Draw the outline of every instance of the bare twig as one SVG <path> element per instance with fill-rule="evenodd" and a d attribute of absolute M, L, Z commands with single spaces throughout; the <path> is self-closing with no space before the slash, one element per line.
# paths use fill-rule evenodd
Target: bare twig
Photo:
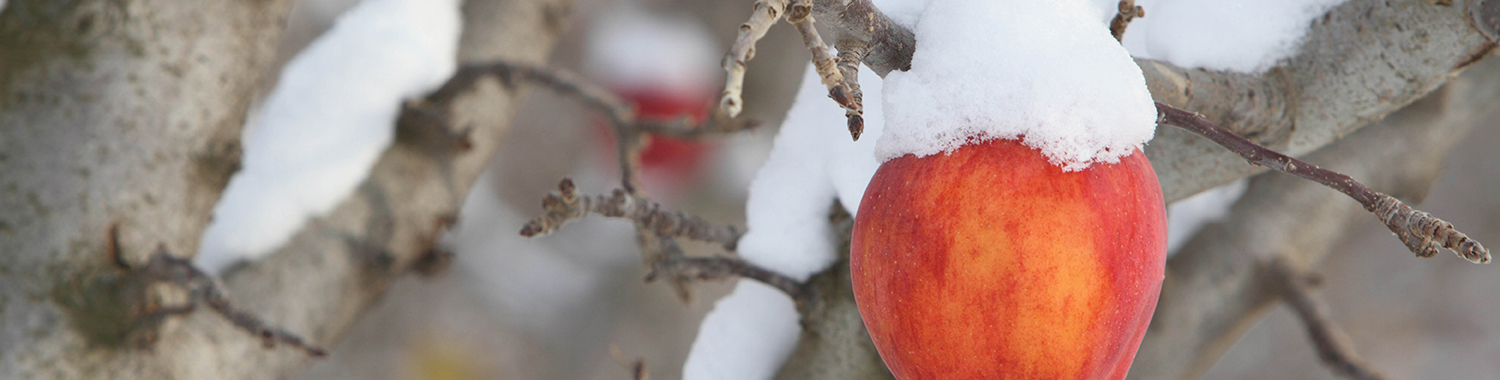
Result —
<path fill-rule="evenodd" d="M 849 39 L 841 39 L 838 46 L 839 52 L 838 69 L 842 74 L 842 81 L 838 86 L 830 88 L 830 96 L 846 110 L 847 126 L 853 140 L 857 141 L 863 132 L 864 126 L 862 115 L 862 92 L 858 81 L 859 65 L 862 59 L 870 53 L 870 47 Z"/>
<path fill-rule="evenodd" d="M 782 15 L 789 0 L 756 0 L 751 18 L 739 27 L 739 34 L 731 49 L 722 61 L 722 65 L 727 73 L 725 89 L 721 98 L 720 107 L 726 114 L 732 117 L 737 116 L 743 109 L 742 93 L 747 61 L 753 58 L 755 45 Z"/>
<path fill-rule="evenodd" d="M 1145 13 L 1143 7 L 1135 5 L 1135 0 L 1121 0 L 1118 4 L 1118 10 L 1117 14 L 1112 20 L 1110 26 L 1110 30 L 1113 37 L 1118 41 L 1123 41 L 1123 36 L 1129 24 L 1136 18 L 1145 17 Z"/>
<path fill-rule="evenodd" d="M 829 91 L 829 97 L 845 109 L 850 132 L 854 140 L 858 139 L 863 130 L 862 109 L 862 97 L 857 80 L 859 62 L 869 51 L 868 45 L 859 45 L 852 39 L 841 39 L 838 59 L 832 56 L 818 33 L 812 15 L 812 0 L 794 0 L 787 16 L 788 22 L 792 23 L 803 37 L 804 43 L 812 53 L 812 61 L 821 81 Z"/>
<path fill-rule="evenodd" d="M 610 350 L 611 357 L 620 365 L 630 371 L 632 380 L 649 380 L 650 378 L 645 359 L 639 358 L 633 360 L 627 359 L 617 346 L 611 345 Z"/>
<path fill-rule="evenodd" d="M 1332 320 L 1326 304 L 1312 295 L 1310 289 L 1310 280 L 1307 275 L 1300 273 L 1290 265 L 1286 259 L 1278 257 L 1271 262 L 1271 272 L 1281 284 L 1282 298 L 1304 324 L 1308 334 L 1321 360 L 1336 374 L 1353 380 L 1383 380 L 1388 378 L 1372 369 L 1358 356 L 1350 339 L 1344 331 Z"/>
<path fill-rule="evenodd" d="M 240 329 L 261 338 L 268 349 L 278 344 L 284 344 L 301 350 L 314 357 L 326 357 L 326 351 L 309 343 L 295 334 L 268 324 L 257 317 L 234 306 L 215 279 L 197 268 L 189 260 L 176 257 L 163 250 L 159 250 L 140 268 L 124 268 L 130 271 L 131 285 L 147 290 L 156 284 L 168 284 L 188 291 L 187 304 L 163 307 L 154 300 L 137 300 L 145 304 L 146 315 L 136 322 L 158 319 L 163 316 L 189 313 L 199 304 L 203 304 Z M 117 229 L 111 228 L 111 240 L 115 239 Z M 111 242 L 109 246 L 118 247 L 117 243 Z M 118 252 L 111 252 L 112 256 L 118 257 Z"/>
<path fill-rule="evenodd" d="M 779 289 L 795 300 L 802 299 L 804 292 L 804 284 L 791 278 L 755 265 L 738 258 L 730 257 L 693 257 L 679 256 L 656 262 L 647 278 L 648 283 L 665 274 L 690 278 L 702 281 L 714 281 L 737 277 L 742 277 L 758 281 Z"/>
<path fill-rule="evenodd" d="M 883 77 L 888 73 L 895 70 L 909 70 L 912 55 L 915 51 L 916 41 L 913 32 L 895 23 L 869 0 L 815 0 L 813 6 L 813 16 L 830 22 L 829 30 L 834 34 L 834 40 L 839 41 L 837 47 L 841 53 L 848 47 L 860 47 L 868 50 L 857 62 L 862 62 L 878 75 Z"/>
<path fill-rule="evenodd" d="M 716 109 L 709 117 L 699 122 L 690 117 L 644 120 L 639 119 L 631 105 L 602 86 L 594 84 L 567 70 L 553 69 L 510 62 L 491 62 L 461 68 L 447 84 L 428 98 L 434 101 L 440 101 L 464 92 L 485 76 L 496 76 L 509 83 L 519 80 L 526 80 L 543 85 L 559 93 L 577 98 L 590 107 L 604 114 L 609 121 L 616 136 L 616 153 L 622 176 L 622 187 L 631 194 L 639 194 L 640 150 L 645 147 L 645 133 L 684 139 L 702 139 L 722 136 L 755 127 L 759 123 L 753 120 L 733 118 Z"/>
<path fill-rule="evenodd" d="M 794 0 L 786 17 L 787 21 L 794 25 L 803 38 L 804 43 L 812 55 L 812 62 L 823 83 L 827 88 L 832 89 L 842 81 L 842 74 L 835 68 L 836 60 L 824 43 L 814 24 L 815 20 L 811 15 L 811 0 Z"/>
<path fill-rule="evenodd" d="M 531 237 L 549 234 L 568 222 L 581 219 L 590 214 L 629 219 L 651 232 L 664 237 L 681 237 L 706 242 L 719 244 L 727 250 L 734 250 L 742 233 L 735 226 L 717 225 L 698 217 L 681 212 L 662 211 L 657 203 L 638 195 L 630 194 L 622 190 L 616 190 L 609 196 L 580 196 L 571 180 L 565 178 L 560 182 L 558 190 L 549 194 L 543 201 L 543 215 L 527 223 L 520 232 L 523 236 Z"/>
<path fill-rule="evenodd" d="M 1491 258 L 1489 251 L 1476 241 L 1453 228 L 1452 224 L 1410 207 L 1391 196 L 1371 189 L 1343 174 L 1327 170 L 1255 144 L 1211 122 L 1199 115 L 1160 103 L 1156 103 L 1159 112 L 1158 123 L 1174 125 L 1203 136 L 1239 155 L 1251 163 L 1317 182 L 1346 194 L 1362 204 L 1366 210 L 1375 213 L 1388 228 L 1410 249 L 1420 257 L 1430 257 L 1438 251 L 1439 247 L 1451 250 L 1458 256 L 1475 263 L 1488 263 Z"/>

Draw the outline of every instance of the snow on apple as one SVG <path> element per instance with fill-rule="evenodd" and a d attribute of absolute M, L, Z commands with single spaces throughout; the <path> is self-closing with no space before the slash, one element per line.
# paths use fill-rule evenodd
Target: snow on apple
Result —
<path fill-rule="evenodd" d="M 919 43 L 909 71 L 889 73 L 883 97 L 886 109 L 886 130 L 875 151 L 881 161 L 912 153 L 918 157 L 951 151 L 968 142 L 996 139 L 1020 139 L 1027 146 L 1040 150 L 1051 162 L 1074 172 L 1096 162 L 1114 162 L 1138 150 L 1154 133 L 1156 112 L 1143 75 L 1122 46 L 1097 22 L 1094 6 L 1081 0 L 1055 1 L 965 1 L 945 0 L 932 2 L 914 28 Z"/>
<path fill-rule="evenodd" d="M 215 210 L 213 221 L 207 230 L 195 263 L 215 272 L 239 260 L 259 257 L 281 245 L 310 217 L 327 212 L 354 190 L 393 138 L 395 122 L 403 100 L 415 98 L 440 86 L 454 72 L 461 18 L 456 0 L 368 0 L 355 6 L 337 20 L 334 26 L 288 63 L 278 83 L 246 127 L 242 168 L 231 180 Z"/>

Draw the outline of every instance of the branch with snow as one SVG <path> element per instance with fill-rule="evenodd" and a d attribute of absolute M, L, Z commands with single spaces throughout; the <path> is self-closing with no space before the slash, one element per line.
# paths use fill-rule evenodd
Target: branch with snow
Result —
<path fill-rule="evenodd" d="M 1421 97 L 1495 49 L 1500 22 L 1494 22 L 1500 0 L 1469 0 L 1460 5 L 1443 6 L 1420 0 L 1406 0 L 1395 2 L 1348 2 L 1335 6 L 1311 25 L 1288 25 L 1297 30 L 1307 29 L 1301 47 L 1284 57 L 1267 61 L 1245 73 L 1235 70 L 1181 68 L 1164 60 L 1138 59 L 1154 98 L 1166 104 L 1198 112 L 1263 146 L 1285 147 L 1293 155 L 1301 155 L 1328 144 Z M 893 70 L 908 70 L 917 44 L 911 29 L 914 13 L 906 9 L 885 10 L 902 18 L 899 24 L 869 0 L 815 0 L 812 15 L 828 24 L 840 53 L 840 66 L 848 62 L 843 52 L 867 46 L 871 50 L 859 59 L 881 77 Z M 1145 150 L 1156 167 L 1171 168 L 1158 173 L 1170 202 L 1257 172 L 1252 166 L 1238 164 L 1235 156 L 1194 142 L 1195 137 L 1187 133 L 1164 132 Z M 858 120 L 851 118 L 848 125 L 855 131 Z M 1397 27 L 1422 24 L 1422 28 Z M 1164 13 L 1153 11 L 1159 21 Z"/>
<path fill-rule="evenodd" d="M 1383 380 L 1388 378 L 1370 368 L 1368 364 L 1358 356 L 1349 337 L 1332 319 L 1325 303 L 1313 296 L 1310 289 L 1315 284 L 1311 275 L 1300 272 L 1284 259 L 1279 257 L 1272 261 L 1270 272 L 1279 282 L 1283 301 L 1287 304 L 1304 324 L 1310 339 L 1324 364 L 1337 374 L 1353 380 Z"/>
<path fill-rule="evenodd" d="M 1481 244 L 1455 229 L 1452 224 L 1410 207 L 1394 197 L 1371 189 L 1346 175 L 1319 167 L 1255 144 L 1207 120 L 1200 115 L 1181 110 L 1158 102 L 1159 123 L 1177 126 L 1210 139 L 1252 163 L 1319 183 L 1349 195 L 1378 217 L 1413 252 L 1421 257 L 1431 257 L 1441 248 L 1449 249 L 1460 257 L 1475 263 L 1488 263 L 1491 259 L 1490 252 Z"/>

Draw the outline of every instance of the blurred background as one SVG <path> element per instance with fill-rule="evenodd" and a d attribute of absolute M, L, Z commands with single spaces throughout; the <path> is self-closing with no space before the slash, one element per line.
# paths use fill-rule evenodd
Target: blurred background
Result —
<path fill-rule="evenodd" d="M 540 199 L 564 177 L 573 177 L 586 194 L 606 193 L 617 186 L 609 137 L 601 119 L 571 100 L 541 89 L 530 90 L 503 148 L 466 202 L 458 225 L 442 243 L 457 256 L 451 268 L 432 276 L 405 276 L 325 359 L 317 362 L 297 379 L 629 379 L 628 361 L 644 360 L 653 379 L 676 379 L 703 316 L 730 283 L 699 284 L 692 304 L 684 304 L 663 284 L 646 284 L 629 222 L 592 217 L 541 239 L 523 239 L 516 231 L 540 210 Z M 1500 307 L 1500 298 L 1489 293 L 1500 286 L 1492 267 L 1476 266 L 1448 257 L 1418 260 L 1372 218 L 1347 236 L 1332 236 L 1342 248 L 1322 265 L 1325 280 L 1321 293 L 1366 360 L 1394 378 L 1500 379 Z M 722 82 L 719 60 L 752 6 L 749 0 L 600 0 L 576 2 L 571 27 L 555 51 L 550 64 L 579 72 L 639 103 L 643 113 L 698 113 L 714 102 Z M 646 153 L 647 192 L 670 208 L 684 210 L 717 222 L 742 225 L 745 188 L 768 152 L 778 124 L 791 101 L 808 56 L 792 28 L 778 27 L 759 43 L 746 80 L 744 115 L 764 122 L 760 128 L 728 139 L 701 144 L 656 140 Z M 1490 148 L 1500 143 L 1500 120 L 1490 120 L 1453 151 L 1446 169 L 1421 207 L 1462 227 L 1480 241 L 1500 242 L 1499 152 Z M 1279 306 L 1246 334 L 1204 378 L 1215 379 L 1336 379 L 1321 365 L 1294 316 Z M 290 59 L 358 0 L 299 0 L 288 23 L 278 62 Z M 687 242 L 691 254 L 717 254 L 719 248 Z"/>

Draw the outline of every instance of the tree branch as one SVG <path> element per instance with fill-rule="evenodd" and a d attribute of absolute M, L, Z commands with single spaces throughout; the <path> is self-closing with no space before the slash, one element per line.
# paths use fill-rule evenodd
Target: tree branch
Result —
<path fill-rule="evenodd" d="M 616 190 L 609 196 L 579 196 L 571 179 L 564 178 L 559 185 L 559 190 L 551 193 L 543 200 L 543 214 L 527 223 L 520 232 L 521 236 L 534 237 L 547 235 L 569 222 L 581 219 L 591 214 L 627 219 L 660 236 L 667 237 L 681 237 L 720 245 L 730 252 L 734 250 L 742 233 L 733 226 L 719 226 L 698 217 L 681 212 L 669 212 L 660 210 L 660 205 L 638 194 L 630 194 L 622 190 Z"/>
<path fill-rule="evenodd" d="M 1299 267 L 1311 268 L 1338 245 L 1340 234 L 1368 217 L 1367 211 L 1341 199 L 1347 195 L 1328 191 L 1320 184 L 1287 176 L 1260 176 L 1251 181 L 1250 188 L 1224 222 L 1207 226 L 1168 261 L 1167 276 L 1151 326 L 1131 368 L 1131 379 L 1193 379 L 1209 369 L 1240 336 L 1266 314 L 1279 297 L 1266 260 L 1271 252 L 1282 254 Z M 1448 88 L 1308 156 L 1308 160 L 1363 179 L 1366 184 L 1409 199 L 1421 197 L 1440 170 L 1451 149 L 1474 125 L 1500 116 L 1492 107 L 1500 92 L 1500 61 L 1486 61 L 1448 84 Z"/>
<path fill-rule="evenodd" d="M 742 90 L 747 61 L 753 58 L 755 45 L 776 21 L 781 18 L 789 0 L 756 0 L 750 19 L 739 27 L 739 33 L 730 51 L 726 55 L 722 64 L 727 73 L 725 88 L 721 97 L 720 108 L 728 115 L 732 117 L 736 116 L 743 110 Z"/>
<path fill-rule="evenodd" d="M 1284 259 L 1272 260 L 1271 273 L 1281 285 L 1282 298 L 1304 324 L 1308 334 L 1320 358 L 1335 374 L 1354 380 L 1383 380 L 1388 379 L 1372 369 L 1356 353 L 1350 339 L 1331 318 L 1327 306 L 1311 294 L 1308 276 L 1299 272 Z"/>
<path fill-rule="evenodd" d="M 1387 2 L 1345 2 L 1312 23 L 1297 53 L 1260 75 L 1181 68 L 1163 62 L 1137 59 L 1156 101 L 1197 112 L 1260 145 L 1282 150 L 1293 156 L 1306 154 L 1375 121 L 1425 95 L 1495 50 L 1500 20 L 1500 0 L 1467 0 L 1458 5 L 1444 6 L 1421 0 L 1403 0 Z M 1157 170 L 1169 203 L 1260 171 L 1190 134 L 1161 129 L 1145 151 Z M 916 45 L 911 32 L 894 23 L 866 0 L 819 0 L 814 3 L 813 16 L 831 22 L 841 55 L 846 47 L 870 46 L 871 51 L 861 60 L 880 75 L 908 68 Z"/>
<path fill-rule="evenodd" d="M 1375 213 L 1386 226 L 1411 250 L 1420 257 L 1432 257 L 1441 247 L 1451 250 L 1458 256 L 1475 263 L 1488 263 L 1491 258 L 1489 251 L 1480 244 L 1453 228 L 1452 224 L 1410 207 L 1393 197 L 1373 190 L 1346 175 L 1318 167 L 1255 144 L 1208 121 L 1201 116 L 1160 103 L 1156 103 L 1159 113 L 1158 123 L 1177 126 L 1208 138 L 1252 163 L 1319 183 L 1344 193 L 1362 204 L 1366 210 Z"/>

